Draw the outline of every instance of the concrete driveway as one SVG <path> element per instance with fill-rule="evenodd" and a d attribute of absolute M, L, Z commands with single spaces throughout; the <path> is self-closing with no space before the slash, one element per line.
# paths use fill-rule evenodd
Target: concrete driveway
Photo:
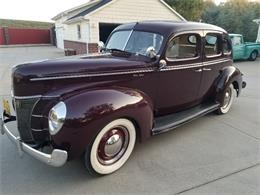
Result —
<path fill-rule="evenodd" d="M 0 175 L 0 194 L 7 194 L 131 194 L 163 194 L 202 195 L 206 194 L 227 195 L 231 194 L 238 195 L 250 194 L 255 195 L 260 194 L 260 68 L 260 58 L 255 62 L 241 62 L 234 64 L 245 74 L 244 78 L 247 82 L 247 87 L 243 92 L 240 98 L 235 101 L 231 110 L 227 115 L 219 116 L 210 114 L 168 133 L 154 137 L 142 144 L 137 144 L 131 157 L 124 167 L 112 175 L 97 178 L 89 176 L 85 170 L 81 160 L 72 161 L 60 168 L 53 168 L 41 163 L 27 155 L 20 159 L 16 149 L 5 136 L 0 136 L 0 160 L 1 164 Z M 57 57 L 63 54 L 55 48 L 18 48 L 16 49 L 0 49 L 1 96 L 10 92 L 10 84 L 8 72 L 10 64 L 26 60 Z"/>

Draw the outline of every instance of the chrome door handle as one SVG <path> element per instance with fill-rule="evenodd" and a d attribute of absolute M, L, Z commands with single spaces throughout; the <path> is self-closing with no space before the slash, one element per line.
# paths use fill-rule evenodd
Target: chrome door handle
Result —
<path fill-rule="evenodd" d="M 196 72 L 200 72 L 204 71 L 200 68 L 201 69 L 193 70 Z"/>
<path fill-rule="evenodd" d="M 211 71 L 213 69 L 209 68 L 203 68 L 203 71 Z"/>

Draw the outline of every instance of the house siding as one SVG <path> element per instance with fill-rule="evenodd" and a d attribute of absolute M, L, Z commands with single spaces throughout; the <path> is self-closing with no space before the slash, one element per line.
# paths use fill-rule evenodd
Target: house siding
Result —
<path fill-rule="evenodd" d="M 99 22 L 106 23 L 125 23 L 146 20 L 164 20 L 181 21 L 181 18 L 179 17 L 168 8 L 159 0 L 116 0 L 107 5 L 84 17 L 90 21 L 90 33 L 91 31 L 90 42 L 93 43 L 97 43 L 99 40 Z"/>
<path fill-rule="evenodd" d="M 67 40 L 73 41 L 82 42 L 86 43 L 89 42 L 89 36 L 90 32 L 89 25 L 87 21 L 84 21 L 80 22 L 67 25 L 64 25 L 64 39 Z M 81 37 L 79 40 L 77 30 L 77 25 L 80 25 L 81 27 Z"/>
<path fill-rule="evenodd" d="M 175 13 L 168 7 L 159 0 L 114 0 L 109 3 L 86 15 L 83 20 L 67 23 L 66 24 L 66 20 L 76 13 L 79 13 L 79 10 L 66 14 L 55 22 L 56 30 L 56 34 L 59 34 L 60 39 L 59 39 L 61 47 L 63 46 L 63 41 L 60 41 L 61 40 L 64 40 L 64 49 L 68 48 L 76 50 L 78 54 L 89 52 L 90 53 L 97 52 L 98 50 L 97 44 L 100 40 L 99 33 L 99 23 L 105 23 L 120 24 L 148 20 L 165 20 L 180 21 L 184 19 Z M 77 33 L 77 26 L 79 23 L 81 26 L 81 37 L 79 40 Z M 80 11 L 81 11 L 86 8 L 81 8 Z M 58 35 L 57 40 L 58 42 Z"/>

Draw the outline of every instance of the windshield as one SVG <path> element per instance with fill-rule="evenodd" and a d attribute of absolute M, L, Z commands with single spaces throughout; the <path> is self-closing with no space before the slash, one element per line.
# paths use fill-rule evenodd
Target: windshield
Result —
<path fill-rule="evenodd" d="M 163 40 L 163 36 L 160 35 L 155 33 L 138 31 L 118 31 L 114 33 L 113 33 L 108 42 L 107 41 L 106 49 L 116 49 L 136 54 L 137 55 L 142 55 L 146 56 L 146 52 L 147 48 L 152 47 L 154 47 L 157 55 L 159 53 Z"/>

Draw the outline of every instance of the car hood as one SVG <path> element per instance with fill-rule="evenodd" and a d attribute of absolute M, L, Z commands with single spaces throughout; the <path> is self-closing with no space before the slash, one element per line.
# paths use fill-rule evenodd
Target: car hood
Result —
<path fill-rule="evenodd" d="M 52 60 L 47 60 L 35 62 L 26 63 L 18 65 L 13 68 L 13 77 L 20 79 L 26 79 L 41 78 L 62 76 L 71 75 L 78 75 L 90 73 L 99 73 L 121 71 L 134 69 L 149 63 L 143 59 L 139 57 L 116 57 L 108 54 L 106 55 L 99 55 L 87 57 L 68 58 L 64 58 Z"/>

